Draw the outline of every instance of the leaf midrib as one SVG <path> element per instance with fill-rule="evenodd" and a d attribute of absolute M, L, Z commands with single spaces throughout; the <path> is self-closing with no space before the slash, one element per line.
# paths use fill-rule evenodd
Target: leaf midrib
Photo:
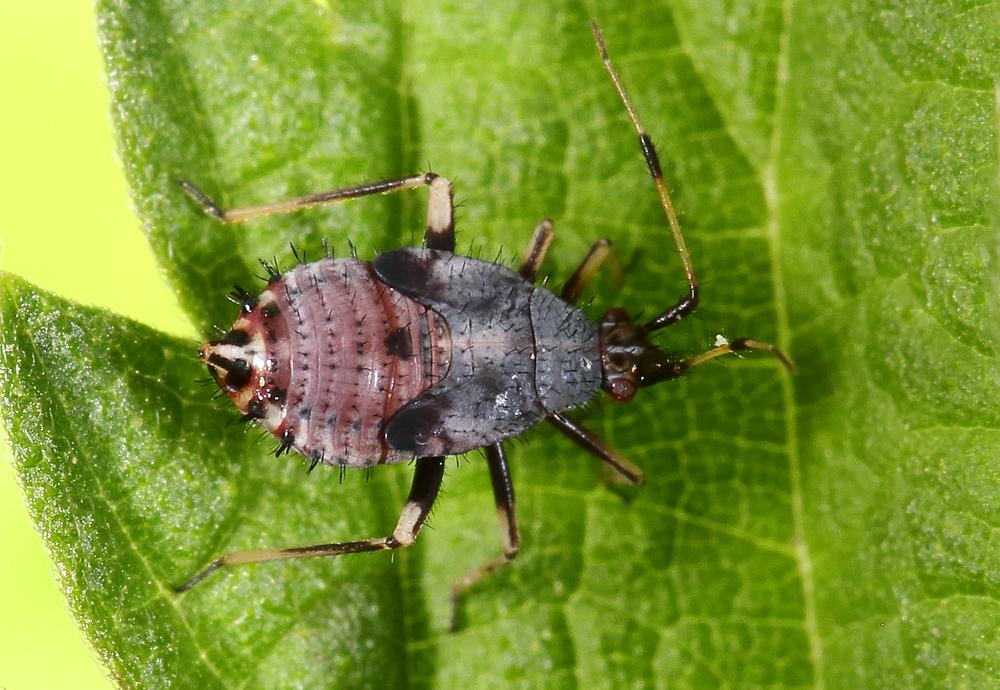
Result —
<path fill-rule="evenodd" d="M 777 340 L 785 347 L 792 348 L 791 331 L 780 250 L 782 229 L 780 211 L 779 167 L 783 127 L 782 116 L 785 112 L 790 61 L 790 38 L 793 0 L 782 0 L 782 25 L 778 40 L 778 53 L 776 64 L 774 109 L 767 161 L 762 170 L 764 196 L 766 207 L 766 235 L 771 261 Z M 808 641 L 815 690 L 825 690 L 822 639 L 818 628 L 812 560 L 806 535 L 803 498 L 804 494 L 795 389 L 791 376 L 783 375 L 780 383 L 785 412 L 787 453 L 788 459 L 795 556 L 802 587 L 804 614 L 804 626 Z"/>
<path fill-rule="evenodd" d="M 777 341 L 795 359 L 791 348 L 793 335 L 790 321 L 780 249 L 782 240 L 780 178 L 779 172 L 783 124 L 781 119 L 786 107 L 788 75 L 790 62 L 790 36 L 794 0 L 781 0 L 782 25 L 778 38 L 778 51 L 775 63 L 774 111 L 771 118 L 771 136 L 768 145 L 768 157 L 757 169 L 765 203 L 765 221 L 762 235 L 767 243 L 772 277 Z M 780 382 L 785 423 L 785 446 L 783 450 L 788 459 L 791 511 L 794 543 L 790 546 L 801 582 L 803 601 L 803 627 L 808 640 L 810 661 L 813 673 L 813 685 L 816 690 L 825 690 L 825 685 L 822 641 L 817 620 L 812 560 L 806 535 L 803 496 L 804 492 L 795 391 L 792 378 L 783 372 Z M 682 18 L 673 13 L 680 43 L 693 65 L 697 65 L 697 56 L 685 39 L 685 28 Z M 722 109 L 717 110 L 726 130 L 732 132 Z M 731 139 L 738 144 L 740 137 L 731 133 Z"/>

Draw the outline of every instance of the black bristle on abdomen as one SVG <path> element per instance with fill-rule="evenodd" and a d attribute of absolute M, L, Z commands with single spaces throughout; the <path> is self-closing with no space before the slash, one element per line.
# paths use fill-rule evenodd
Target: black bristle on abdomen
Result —
<path fill-rule="evenodd" d="M 234 284 L 234 289 L 226 296 L 229 300 L 240 306 L 243 314 L 248 314 L 253 310 L 257 302 L 257 297 L 251 294 L 245 289 L 238 284 Z"/>

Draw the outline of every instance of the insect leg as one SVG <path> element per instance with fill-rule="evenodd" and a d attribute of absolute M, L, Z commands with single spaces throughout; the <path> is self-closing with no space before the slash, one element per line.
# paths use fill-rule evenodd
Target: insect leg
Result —
<path fill-rule="evenodd" d="M 455 236 L 453 196 L 451 183 L 445 178 L 437 176 L 429 182 L 430 188 L 425 237 L 425 246 L 432 249 L 438 249 L 453 252 L 455 248 Z"/>
<path fill-rule="evenodd" d="M 457 621 L 458 604 L 461 597 L 470 587 L 507 564 L 515 558 L 520 546 L 520 537 L 516 521 L 514 492 L 506 456 L 502 443 L 498 442 L 484 448 L 491 478 L 503 552 L 501 556 L 489 561 L 470 571 L 451 586 L 452 606 L 452 629 L 456 629 Z"/>
<path fill-rule="evenodd" d="M 258 205 L 229 209 L 223 209 L 197 187 L 187 180 L 181 180 L 179 183 L 184 192 L 197 202 L 207 214 L 226 224 L 232 224 L 271 215 L 289 213 L 312 207 L 339 202 L 366 196 L 386 194 L 397 191 L 427 186 L 432 188 L 432 199 L 435 181 L 441 179 L 436 173 L 427 172 L 340 189 L 331 190 Z M 443 185 L 450 189 L 450 185 L 445 179 Z"/>
<path fill-rule="evenodd" d="M 688 294 L 647 324 L 645 328 L 651 331 L 661 329 L 674 323 L 695 310 L 698 304 L 698 283 L 693 270 L 693 266 L 669 192 L 654 144 L 642 125 L 620 78 L 609 57 L 604 39 L 596 22 L 592 22 L 593 33 L 606 69 L 638 135 L 640 147 L 653 180 L 677 250 L 682 262 L 689 288 Z"/>
<path fill-rule="evenodd" d="M 613 252 L 611 244 L 607 239 L 599 239 L 592 245 L 590 250 L 564 286 L 560 297 L 569 304 L 574 304 L 584 289 L 601 265 Z"/>
<path fill-rule="evenodd" d="M 414 476 L 407 502 L 402 510 L 397 524 L 392 534 L 386 537 L 355 541 L 286 548 L 236 552 L 221 556 L 199 573 L 174 589 L 179 593 L 189 590 L 217 570 L 226 567 L 256 562 L 309 557 L 327 556 L 392 549 L 409 546 L 414 541 L 436 498 L 444 472 L 444 457 L 430 457 L 417 460 Z"/>
<path fill-rule="evenodd" d="M 519 270 L 519 274 L 526 280 L 531 282 L 535 280 L 553 239 L 554 231 L 553 223 L 548 219 L 543 219 L 535 228 L 529 247 L 528 252 Z"/>
<path fill-rule="evenodd" d="M 619 475 L 633 485 L 642 485 L 645 481 L 643 472 L 627 459 L 601 441 L 595 434 L 576 422 L 559 413 L 550 413 L 546 418 L 552 425 L 584 449 L 597 457 L 609 466 Z"/>

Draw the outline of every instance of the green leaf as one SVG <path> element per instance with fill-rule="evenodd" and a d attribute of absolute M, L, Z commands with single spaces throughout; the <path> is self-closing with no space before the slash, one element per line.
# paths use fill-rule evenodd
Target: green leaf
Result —
<path fill-rule="evenodd" d="M 629 124 L 592 46 L 587 19 L 596 17 L 666 169 L 704 288 L 702 309 L 663 337 L 677 351 L 700 351 L 720 332 L 779 341 L 800 367 L 793 379 L 764 356 L 709 365 L 679 382 L 642 392 L 630 406 L 600 405 L 587 412 L 588 424 L 647 471 L 647 487 L 629 492 L 608 482 L 599 465 L 547 429 L 531 432 L 511 453 L 524 547 L 516 562 L 468 593 L 460 632 L 449 634 L 448 583 L 498 553 L 488 478 L 477 455 L 450 468 L 431 526 L 408 552 L 254 565 L 218 574 L 182 597 L 169 590 L 222 551 L 358 538 L 388 533 L 406 494 L 408 467 L 337 476 L 320 468 L 307 479 L 302 461 L 276 460 L 197 384 L 196 346 L 38 292 L 10 275 L 2 279 L 2 408 L 31 510 L 49 542 L 77 617 L 123 687 L 978 687 L 998 683 L 998 401 L 996 76 L 1000 60 L 995 3 L 731 3 L 684 0 L 667 4 L 436 3 L 416 8 L 400 3 L 98 3 L 123 161 L 146 232 L 185 308 L 200 327 L 227 326 L 236 312 L 222 297 L 233 282 L 254 286 L 259 255 L 291 263 L 288 241 L 315 257 L 325 236 L 344 252 L 349 237 L 362 255 L 420 241 L 425 193 L 412 192 L 225 228 L 202 216 L 176 185 L 187 177 L 226 205 L 245 205 L 434 167 L 457 184 L 459 246 L 489 256 L 519 253 L 540 217 L 554 218 L 558 236 L 547 266 L 556 282 L 569 274 L 595 237 L 610 237 L 625 268 L 623 285 L 603 276 L 594 287 L 593 316 L 615 303 L 649 315 L 671 303 L 685 286 Z"/>

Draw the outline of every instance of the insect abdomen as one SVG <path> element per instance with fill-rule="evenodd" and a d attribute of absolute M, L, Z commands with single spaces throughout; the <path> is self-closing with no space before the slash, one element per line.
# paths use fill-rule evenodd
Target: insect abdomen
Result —
<path fill-rule="evenodd" d="M 440 379 L 448 370 L 451 348 L 449 333 L 442 319 L 429 309 L 386 287 L 374 276 L 370 263 L 352 259 L 326 259 L 302 265 L 272 280 L 250 310 L 234 326 L 232 332 L 245 331 L 249 336 L 244 347 L 253 372 L 246 390 L 230 394 L 242 411 L 256 418 L 278 438 L 283 448 L 293 448 L 309 459 L 335 465 L 364 466 L 410 460 L 414 454 L 391 449 L 384 441 L 384 424 L 394 413 Z"/>

